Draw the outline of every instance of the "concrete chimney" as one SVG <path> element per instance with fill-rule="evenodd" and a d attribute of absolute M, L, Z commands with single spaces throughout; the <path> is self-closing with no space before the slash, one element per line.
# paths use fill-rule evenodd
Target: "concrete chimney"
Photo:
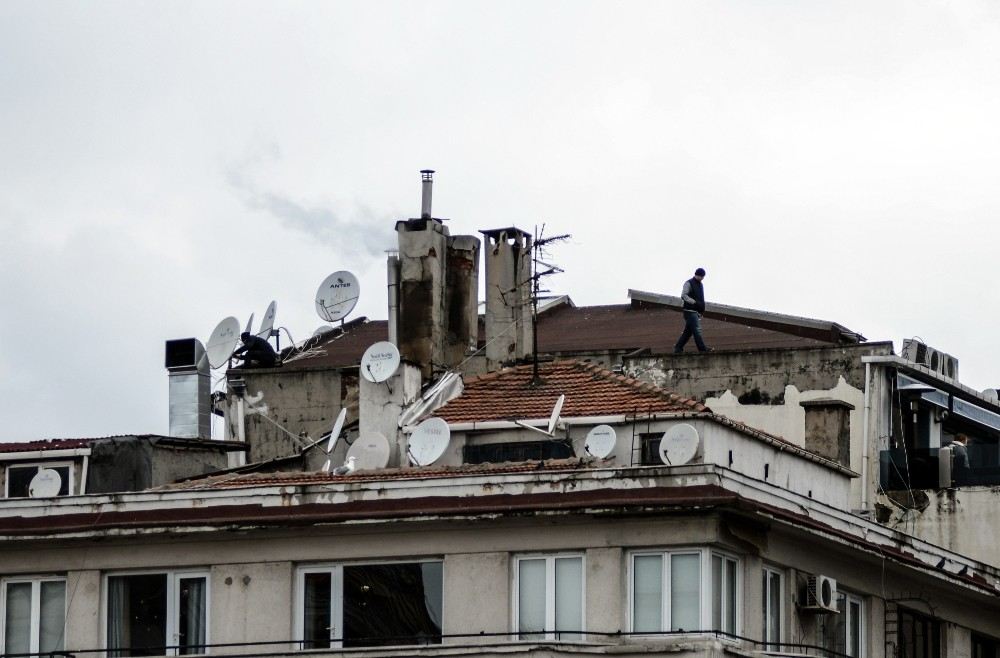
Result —
<path fill-rule="evenodd" d="M 484 254 L 486 287 L 485 327 L 487 371 L 493 371 L 511 362 L 528 358 L 534 351 L 531 322 L 531 255 L 532 237 L 530 233 L 515 227 L 481 231 L 486 240 Z"/>
<path fill-rule="evenodd" d="M 842 400 L 830 399 L 803 400 L 799 403 L 805 410 L 805 427 L 804 448 L 849 468 L 851 464 L 850 455 L 850 415 L 855 409 L 854 405 Z"/>
<path fill-rule="evenodd" d="M 202 344 L 196 337 L 165 341 L 165 366 L 168 372 L 169 392 L 169 437 L 211 439 L 211 399 L 210 367 Z"/>

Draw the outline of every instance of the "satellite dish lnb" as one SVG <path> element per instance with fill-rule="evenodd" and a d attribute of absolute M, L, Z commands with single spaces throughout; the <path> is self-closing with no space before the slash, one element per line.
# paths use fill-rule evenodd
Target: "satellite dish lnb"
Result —
<path fill-rule="evenodd" d="M 385 436 L 377 432 L 373 432 L 361 436 L 352 444 L 347 453 L 347 460 L 355 459 L 356 469 L 361 470 L 373 470 L 385 468 L 388 463 L 390 455 L 390 448 L 389 443 Z"/>
<path fill-rule="evenodd" d="M 355 275 L 346 271 L 340 271 L 332 273 L 321 283 L 315 297 L 315 308 L 320 318 L 328 322 L 333 322 L 343 319 L 353 310 L 357 302 L 359 294 L 359 284 Z"/>
<path fill-rule="evenodd" d="M 259 330 L 256 335 L 267 340 L 272 334 L 276 315 L 276 301 L 271 301 L 266 310 Z"/>
<path fill-rule="evenodd" d="M 600 425 L 591 429 L 586 436 L 585 447 L 588 453 L 599 459 L 604 459 L 608 457 L 614 449 L 616 442 L 616 432 L 610 425 Z"/>
<path fill-rule="evenodd" d="M 450 440 L 450 429 L 446 421 L 440 418 L 428 418 L 419 424 L 410 436 L 408 450 L 414 465 L 425 466 L 432 464 L 441 457 L 447 448 Z"/>
<path fill-rule="evenodd" d="M 380 341 L 370 346 L 365 352 L 362 358 L 360 367 L 362 376 L 367 380 L 373 383 L 380 383 L 389 379 L 396 371 L 400 364 L 400 355 L 398 349 L 393 343 L 386 341 Z"/>
<path fill-rule="evenodd" d="M 664 464 L 671 465 L 681 465 L 689 463 L 695 456 L 698 450 L 700 440 L 697 430 L 690 424 L 683 423 L 675 425 L 666 431 L 660 440 L 659 449 L 659 455 Z"/>
<path fill-rule="evenodd" d="M 206 347 L 206 354 L 212 368 L 217 368 L 226 364 L 235 349 L 240 333 L 240 322 L 234 317 L 230 316 L 222 320 L 211 334 Z"/>
<path fill-rule="evenodd" d="M 47 498 L 57 496 L 62 486 L 62 478 L 56 470 L 47 468 L 41 468 L 36 474 L 29 483 L 28 495 L 33 498 Z"/>

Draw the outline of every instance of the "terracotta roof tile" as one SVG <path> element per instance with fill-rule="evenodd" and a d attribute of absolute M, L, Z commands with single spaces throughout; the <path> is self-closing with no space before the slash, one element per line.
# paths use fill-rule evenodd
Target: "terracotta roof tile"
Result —
<path fill-rule="evenodd" d="M 434 414 L 451 423 L 498 421 L 516 419 L 536 419 L 549 417 L 559 396 L 566 395 L 562 413 L 563 417 L 580 417 L 671 412 L 704 412 L 708 409 L 699 402 L 633 379 L 613 373 L 596 365 L 575 361 L 564 360 L 540 364 L 539 371 L 541 382 L 535 386 L 532 382 L 533 369 L 531 365 L 513 367 L 468 380 L 462 395 L 448 403 Z"/>

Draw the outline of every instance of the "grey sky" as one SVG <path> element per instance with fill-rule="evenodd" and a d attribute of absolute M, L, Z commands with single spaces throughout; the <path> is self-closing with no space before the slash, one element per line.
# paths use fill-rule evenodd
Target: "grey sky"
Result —
<path fill-rule="evenodd" d="M 419 211 L 419 168 L 436 168 L 435 215 L 452 218 L 451 232 L 540 223 L 575 237 L 553 256 L 568 271 L 551 282 L 580 304 L 624 303 L 627 287 L 674 293 L 697 265 L 707 267 L 707 293 L 713 301 L 835 320 L 876 340 L 917 336 L 959 358 L 963 381 L 978 388 L 1000 385 L 1000 357 L 991 337 L 1000 322 L 997 214 L 1000 208 L 1000 6 L 992 2 L 738 2 L 647 3 L 521 2 L 275 3 L 9 2 L 0 3 L 0 434 L 0 440 L 166 431 L 166 377 L 162 365 L 163 340 L 192 335 L 205 339 L 221 316 L 261 314 L 272 297 L 279 301 L 278 323 L 302 337 L 319 325 L 311 300 L 323 276 L 336 269 L 353 269 L 364 287 L 357 314 L 384 318 L 384 249 L 393 246 L 392 221 Z"/>

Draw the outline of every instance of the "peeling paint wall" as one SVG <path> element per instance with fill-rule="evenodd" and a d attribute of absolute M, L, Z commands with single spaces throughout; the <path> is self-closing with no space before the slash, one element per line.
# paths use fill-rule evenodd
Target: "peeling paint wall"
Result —
<path fill-rule="evenodd" d="M 408 465 L 405 441 L 398 425 L 399 418 L 403 408 L 410 404 L 419 397 L 421 388 L 421 372 L 418 366 L 408 363 L 402 363 L 395 373 L 385 382 L 373 383 L 361 377 L 359 393 L 359 411 L 360 415 L 359 436 L 364 436 L 371 433 L 380 433 L 388 440 L 390 448 L 389 466 Z"/>

